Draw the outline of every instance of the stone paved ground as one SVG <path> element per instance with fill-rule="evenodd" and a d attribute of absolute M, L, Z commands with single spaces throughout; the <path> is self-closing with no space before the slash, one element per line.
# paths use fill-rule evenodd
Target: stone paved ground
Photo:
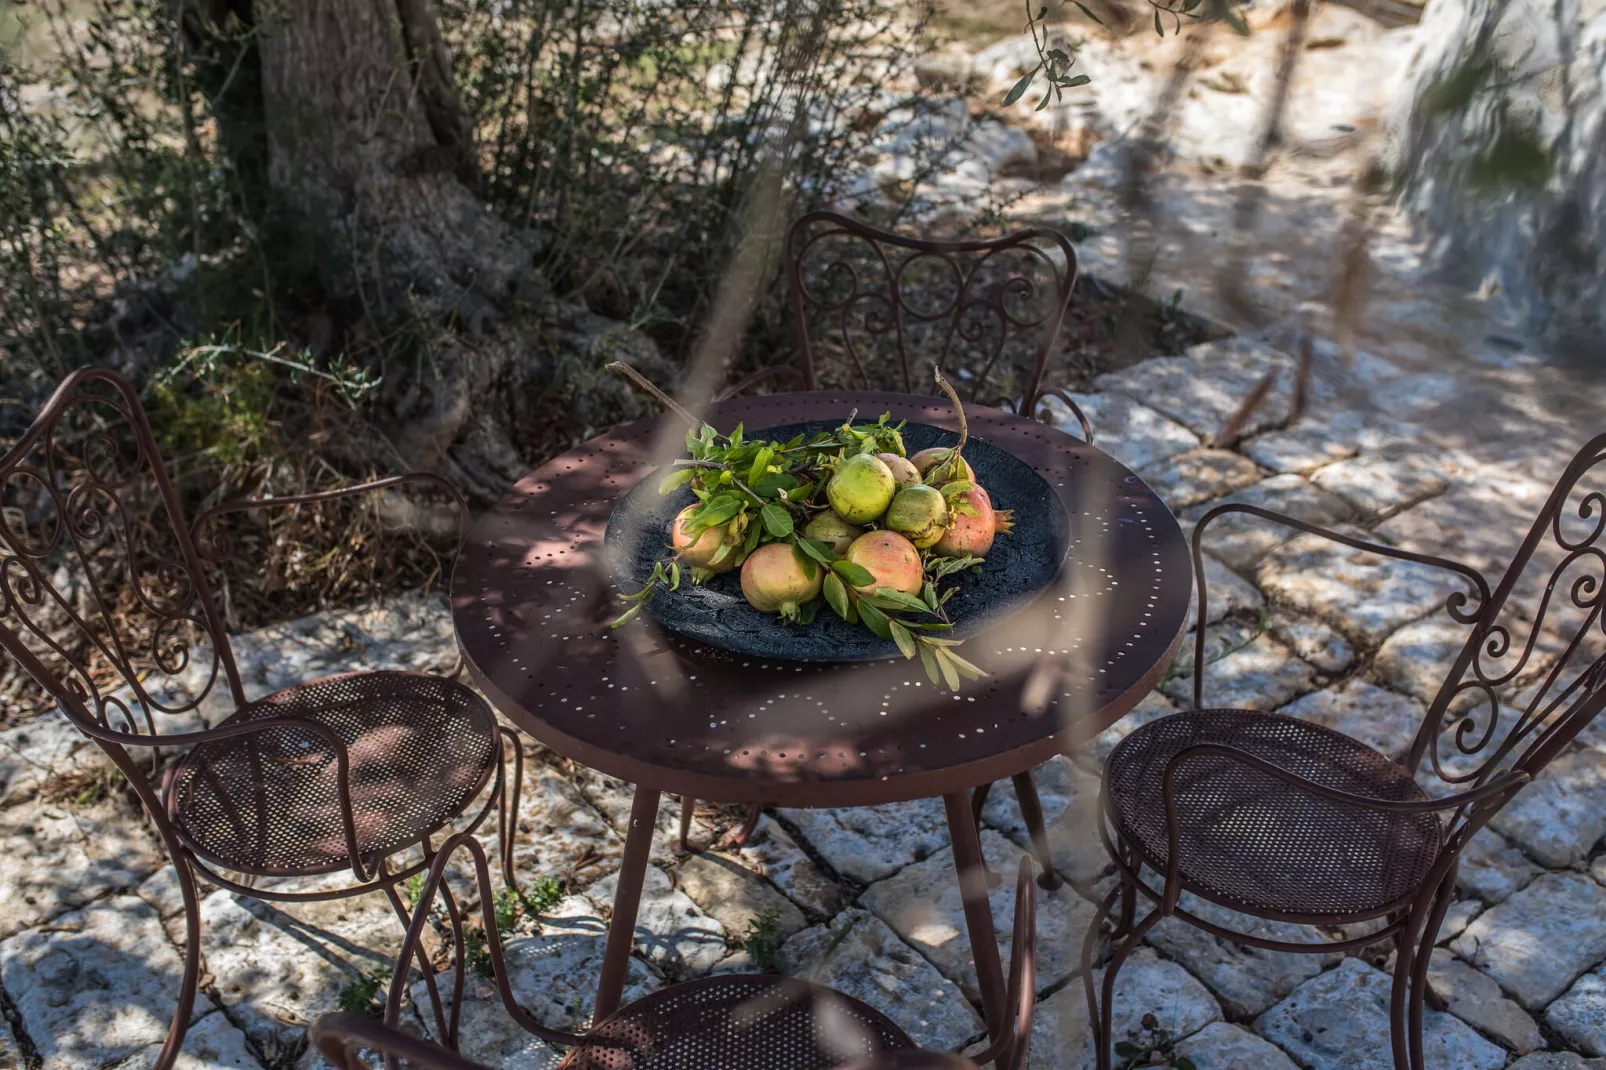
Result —
<path fill-rule="evenodd" d="M 1321 379 L 1312 412 L 1288 427 L 1283 399 L 1231 450 L 1214 444 L 1233 390 L 1290 359 L 1268 342 L 1238 338 L 1107 375 L 1081 402 L 1100 424 L 1102 445 L 1167 494 L 1186 524 L 1221 500 L 1263 503 L 1419 550 L 1453 552 L 1489 568 L 1509 552 L 1585 427 L 1578 420 L 1535 437 L 1516 396 L 1500 409 L 1456 407 L 1486 387 L 1468 377 L 1433 382 L 1375 353 L 1356 357 L 1371 389 L 1345 392 Z M 871 810 L 770 812 L 749 847 L 678 858 L 669 847 L 677 806 L 665 803 L 644 905 L 632 982 L 635 992 L 712 971 L 752 968 L 768 956 L 747 940 L 755 925 L 773 931 L 778 968 L 832 984 L 885 1010 L 927 1046 L 959 1050 L 976 1043 L 982 1025 L 939 803 L 930 801 Z M 49 717 L 0 732 L 0 993 L 11 1036 L 0 1033 L 0 1062 L 36 1061 L 50 1070 L 147 1064 L 171 1014 L 179 966 L 176 888 L 151 834 L 82 741 Z M 1606 1068 L 1606 731 L 1593 732 L 1474 841 L 1432 970 L 1450 1011 L 1427 1013 L 1426 1040 L 1434 1067 Z M 1401 754 L 1457 636 L 1441 605 L 1447 588 L 1425 571 L 1242 525 L 1222 524 L 1205 564 L 1216 595 L 1207 622 L 1207 702 L 1283 709 Z M 1164 923 L 1120 976 L 1116 1021 L 1126 1039 L 1203 1067 L 1335 1069 L 1388 1066 L 1386 962 L 1380 953 L 1294 957 L 1242 948 L 1179 924 Z M 304 1024 L 389 963 L 401 931 L 378 897 L 273 908 L 217 890 L 205 898 L 205 989 L 185 1051 L 185 1067 L 316 1067 L 301 1038 Z M 587 1017 L 629 802 L 628 788 L 532 746 L 520 822 L 522 878 L 557 877 L 565 894 L 508 941 L 509 964 L 521 999 L 556 1026 Z M 1122 734 L 1189 699 L 1179 674 L 1092 745 L 1037 770 L 1058 866 L 1068 882 L 1040 906 L 1040 1008 L 1030 1066 L 1047 1070 L 1088 1066 L 1077 950 L 1107 869 L 1092 830 L 1100 764 Z M 448 619 L 440 603 L 409 596 L 385 607 L 289 623 L 242 639 L 238 651 L 254 691 L 342 668 L 443 665 L 452 656 Z M 471 1055 L 513 1066 L 545 1066 L 554 1053 L 510 1026 L 481 982 L 467 1010 Z M 985 810 L 984 850 L 994 867 L 1009 868 L 1026 838 L 1006 789 Z M 713 808 L 697 815 L 695 838 L 706 847 L 739 815 Z M 1318 940 L 1339 934 L 1259 921 L 1249 931 Z M 993 905 L 1002 926 L 1012 906 L 1004 888 Z M 1547 636 L 1535 657 L 1554 658 L 1558 641 Z"/>

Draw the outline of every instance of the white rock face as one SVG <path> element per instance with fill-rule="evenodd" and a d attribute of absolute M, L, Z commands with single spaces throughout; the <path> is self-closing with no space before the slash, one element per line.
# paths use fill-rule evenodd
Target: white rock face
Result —
<path fill-rule="evenodd" d="M 1606 323 L 1606 160 L 1599 148 L 1606 103 L 1606 14 L 1595 0 L 1573 0 L 1556 6 L 1535 0 L 1429 0 L 1416 37 L 1417 48 L 1393 107 L 1394 169 L 1406 178 L 1405 205 L 1430 238 L 1437 258 L 1458 282 L 1475 282 L 1494 274 L 1507 298 L 1553 343 L 1589 351 Z"/>

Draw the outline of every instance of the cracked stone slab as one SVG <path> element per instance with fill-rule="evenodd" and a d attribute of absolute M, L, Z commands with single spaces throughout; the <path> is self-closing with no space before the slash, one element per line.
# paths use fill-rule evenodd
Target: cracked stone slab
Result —
<path fill-rule="evenodd" d="M 0 849 L 8 863 L 0 868 L 0 900 L 7 908 L 0 912 L 0 937 L 9 935 L 115 891 L 134 889 L 162 866 L 165 859 L 146 824 L 120 793 L 123 782 L 120 775 L 113 781 L 114 795 L 91 803 L 49 802 L 36 798 L 0 809 Z"/>
<path fill-rule="evenodd" d="M 1520 1005 L 1505 997 L 1498 983 L 1456 958 L 1447 950 L 1435 949 L 1431 956 L 1428 977 L 1433 989 L 1446 1000 L 1449 1012 L 1520 1055 L 1545 1046 L 1545 1041 L 1536 1022 Z"/>
<path fill-rule="evenodd" d="M 1459 480 L 1449 491 L 1395 515 L 1377 528 L 1377 533 L 1408 550 L 1445 557 L 1481 570 L 1492 584 L 1505 571 L 1551 490 L 1549 485 L 1536 480 L 1518 477 L 1487 467 L 1480 467 Z"/>
<path fill-rule="evenodd" d="M 687 856 L 674 871 L 678 885 L 704 912 L 717 921 L 733 939 L 741 940 L 761 918 L 773 914 L 777 932 L 784 938 L 806 927 L 807 921 L 802 911 L 771 885 L 731 856 L 719 852 L 707 851 Z"/>
<path fill-rule="evenodd" d="M 634 933 L 636 950 L 671 979 L 684 979 L 706 973 L 728 953 L 726 932 L 720 922 L 702 911 L 686 892 L 676 887 L 667 872 L 651 864 L 647 869 Z M 618 875 L 614 873 L 586 889 L 585 896 L 599 907 L 611 907 L 616 895 Z"/>
<path fill-rule="evenodd" d="M 1265 603 L 1259 591 L 1217 559 L 1205 553 L 1202 558 L 1207 587 L 1206 626 L 1216 624 L 1229 615 L 1258 613 Z M 1198 604 L 1196 595 L 1190 595 L 1185 629 L 1190 631 L 1196 626 L 1198 618 Z"/>
<path fill-rule="evenodd" d="M 1243 1028 L 1226 1022 L 1214 1022 L 1176 1044 L 1173 1050 L 1175 1055 L 1189 1059 L 1197 1070 L 1297 1070 L 1296 1064 L 1277 1047 Z"/>
<path fill-rule="evenodd" d="M 1586 859 L 1594 846 L 1606 833 L 1606 753 L 1586 748 L 1562 755 L 1550 763 L 1533 782 L 1525 786 L 1490 822 L 1493 828 L 1541 864 L 1554 868 L 1576 865 Z"/>
<path fill-rule="evenodd" d="M 1413 699 L 1356 678 L 1327 689 L 1307 694 L 1280 708 L 1280 712 L 1332 729 L 1359 741 L 1388 757 L 1399 760 L 1407 753 L 1426 716 L 1427 709 Z"/>
<path fill-rule="evenodd" d="M 1309 478 L 1318 486 L 1340 496 L 1365 515 L 1379 517 L 1390 515 L 1444 492 L 1450 485 L 1439 467 L 1419 455 L 1388 457 L 1368 455 L 1337 462 L 1319 469 Z"/>
<path fill-rule="evenodd" d="M 1378 555 L 1307 534 L 1299 536 L 1271 554 L 1258 570 L 1258 584 L 1269 597 L 1322 620 L 1371 648 L 1382 643 L 1390 634 L 1443 606 L 1448 595 L 1464 586 L 1456 577 L 1428 566 Z M 1363 537 L 1364 532 L 1348 532 Z"/>
<path fill-rule="evenodd" d="M 264 919 L 262 904 L 219 889 L 202 902 L 202 950 L 213 988 L 227 1011 L 271 1062 L 288 1057 L 301 1045 L 306 1027 L 320 1014 L 337 1009 L 340 989 L 362 976 L 333 948 L 304 934 L 294 935 Z M 369 969 L 389 975 L 388 957 L 376 955 Z"/>
<path fill-rule="evenodd" d="M 1338 632 L 1319 621 L 1283 612 L 1272 613 L 1268 628 L 1270 634 L 1319 671 L 1328 674 L 1339 674 L 1354 663 L 1354 651 L 1350 643 Z"/>
<path fill-rule="evenodd" d="M 41 1058 L 41 1070 L 92 1070 L 128 1057 L 165 1039 L 175 1010 L 182 969 L 180 957 L 167 938 L 155 909 L 135 896 L 121 894 L 55 918 L 49 925 L 22 931 L 0 942 L 0 980 Z M 212 1008 L 198 995 L 197 1005 L 203 1012 Z"/>
<path fill-rule="evenodd" d="M 462 1055 L 483 1065 L 508 1070 L 553 1070 L 562 1060 L 565 1050 L 548 1044 L 523 1028 L 509 1015 L 492 980 L 472 974 L 466 984 L 461 1014 L 459 1049 Z M 426 988 L 421 980 L 411 990 L 414 1007 L 421 1008 L 419 1033 L 433 1040 L 437 1031 Z M 328 1065 L 314 1053 L 309 1053 L 298 1070 L 324 1070 Z M 437 983 L 443 986 L 443 1006 L 451 1007 L 450 974 L 442 974 Z M 627 1002 L 645 993 L 627 986 L 623 1000 Z M 549 1026 L 555 1024 L 537 1012 L 535 1016 Z M 521 996 L 521 1002 L 528 1009 L 534 1010 Z"/>
<path fill-rule="evenodd" d="M 1191 1036 L 1213 1023 L 1222 1021 L 1221 1009 L 1208 990 L 1179 965 L 1162 960 L 1149 948 L 1139 948 L 1126 960 L 1116 977 L 1112 1015 L 1112 1041 L 1128 1041 L 1142 1048 L 1152 1046 L 1160 1030 L 1175 1038 Z M 1093 1070 L 1095 1064 L 1083 985 L 1079 982 L 1070 984 L 1037 1005 L 1027 1066 L 1031 1070 Z M 1142 1024 L 1146 1013 L 1155 1016 L 1152 1028 Z M 1102 984 L 1104 969 L 1096 970 L 1096 983 Z"/>
<path fill-rule="evenodd" d="M 1299 986 L 1342 958 L 1342 953 L 1312 954 L 1271 951 L 1225 940 L 1174 916 L 1159 922 L 1147 935 L 1147 942 L 1197 976 L 1215 995 L 1226 1012 L 1237 1020 L 1253 1017 L 1275 1004 Z M 1214 924 L 1258 938 L 1320 945 L 1323 936 L 1314 927 L 1251 917 L 1188 894 L 1183 895 L 1178 906 Z"/>
<path fill-rule="evenodd" d="M 29 799 L 53 777 L 108 770 L 121 777 L 103 751 L 79 731 L 65 715 L 51 710 L 29 722 L 0 730 L 0 805 Z"/>
<path fill-rule="evenodd" d="M 1243 455 L 1226 450 L 1205 448 L 1193 450 L 1172 457 L 1139 472 L 1145 483 L 1174 511 L 1224 495 L 1257 482 L 1262 474 L 1258 466 Z"/>
<path fill-rule="evenodd" d="M 1064 756 L 1056 756 L 1031 772 L 1043 811 L 1045 833 L 1048 839 L 1054 868 L 1068 879 L 1085 888 L 1105 875 L 1112 868 L 1097 831 L 1100 778 L 1079 768 Z M 1029 847 L 1029 837 L 1011 780 L 996 782 L 981 813 L 984 824 L 1001 832 L 1020 847 Z"/>
<path fill-rule="evenodd" d="M 1121 740 L 1140 727 L 1160 717 L 1177 713 L 1180 708 L 1160 692 L 1155 691 L 1148 694 L 1126 715 L 1087 744 L 1077 750 L 1074 756 L 1081 764 L 1096 771 L 1100 771 L 1109 754 Z"/>
<path fill-rule="evenodd" d="M 869 887 L 859 899 L 906 942 L 917 949 L 973 1000 L 979 1000 L 980 994 L 952 851 L 948 848 Z M 1051 986 L 1079 968 L 1082 939 L 1095 911 L 1068 883 L 1051 892 L 1038 889 L 1036 978 L 1039 988 Z M 1000 959 L 1008 964 L 1014 905 L 1014 878 L 1025 850 L 992 830 L 984 829 L 981 835 L 983 855 L 988 867 L 1005 878 L 990 897 Z"/>
<path fill-rule="evenodd" d="M 566 887 L 582 887 L 619 868 L 624 842 L 616 830 L 595 810 L 575 784 L 548 766 L 527 762 L 518 813 L 518 834 L 514 853 L 516 870 L 523 881 L 549 876 L 561 880 Z M 661 806 L 660 823 L 667 808 L 678 822 L 678 807 L 672 804 Z M 487 826 L 494 831 L 494 817 Z"/>
<path fill-rule="evenodd" d="M 1071 397 L 1093 425 L 1096 446 L 1129 469 L 1136 470 L 1150 467 L 1201 445 L 1197 435 L 1151 408 L 1118 393 L 1072 394 Z M 1083 437 L 1080 424 L 1061 399 L 1052 394 L 1042 398 L 1041 407 L 1049 411 L 1059 429 L 1078 438 Z"/>
<path fill-rule="evenodd" d="M 1314 669 L 1267 635 L 1260 635 L 1246 645 L 1238 647 L 1215 661 L 1207 661 L 1203 676 L 1203 699 L 1206 707 L 1270 710 L 1315 687 Z M 1176 674 L 1162 686 L 1163 693 L 1185 705 L 1192 706 L 1192 677 L 1191 672 Z"/>
<path fill-rule="evenodd" d="M 1435 943 L 1444 944 L 1462 932 L 1484 909 L 1484 904 L 1475 899 L 1455 899 L 1448 906 L 1438 931 Z"/>
<path fill-rule="evenodd" d="M 1293 1056 L 1306 1070 L 1393 1070 L 1390 1035 L 1390 976 L 1350 956 L 1334 968 L 1304 983 L 1289 997 L 1260 1016 L 1255 1023 L 1256 1032 Z M 1497 1070 L 1505 1064 L 1507 1053 L 1451 1014 L 1427 1009 L 1424 1013 L 1424 1052 L 1428 1066 L 1454 1067 L 1458 1070 Z"/>
<path fill-rule="evenodd" d="M 1606 1058 L 1596 1058 L 1586 1059 L 1572 1052 L 1536 1052 L 1519 1059 L 1511 1064 L 1508 1070 L 1606 1070 Z"/>
<path fill-rule="evenodd" d="M 1308 413 L 1292 427 L 1259 435 L 1242 443 L 1240 449 L 1260 465 L 1275 472 L 1306 475 L 1324 466 L 1353 457 L 1357 452 L 1374 452 L 1390 449 L 1412 440 L 1415 432 L 1409 425 L 1374 412 L 1346 408 L 1331 410 L 1321 415 Z"/>
<path fill-rule="evenodd" d="M 1094 383 L 1096 390 L 1121 392 L 1182 424 L 1208 444 L 1225 431 L 1247 398 L 1270 372 L 1279 372 L 1279 382 L 1241 428 L 1240 433 L 1248 436 L 1281 424 L 1289 416 L 1294 362 L 1287 354 L 1257 341 L 1239 337 L 1192 346 L 1184 356 L 1155 358 L 1098 377 Z"/>
<path fill-rule="evenodd" d="M 1190 508 L 1182 515 L 1187 522 L 1195 522 L 1211 509 L 1228 503 L 1258 506 L 1317 526 L 1330 527 L 1352 518 L 1353 506 L 1297 475 L 1279 475 L 1268 478 L 1216 501 Z M 1266 555 L 1298 534 L 1293 530 L 1249 514 L 1227 514 L 1211 522 L 1204 535 L 1204 549 L 1234 568 L 1246 571 L 1259 563 Z M 1269 594 L 1262 581 L 1258 586 Z"/>
<path fill-rule="evenodd" d="M 633 785 L 575 763 L 564 763 L 562 771 L 568 775 L 587 803 L 602 815 L 618 836 L 622 854 L 622 840 L 628 831 L 635 790 Z M 678 857 L 677 849 L 680 799 L 664 794 L 660 799 L 649 856 L 653 863 L 665 866 L 673 865 Z M 706 835 L 699 823 L 693 821 L 693 843 L 699 834 Z"/>
<path fill-rule="evenodd" d="M 823 920 L 839 912 L 845 901 L 841 886 L 825 874 L 799 846 L 788 831 L 768 814 L 762 816 L 747 844 L 735 850 L 734 854 L 746 866 L 775 885 L 805 912 L 811 920 Z"/>
<path fill-rule="evenodd" d="M 1525 1008 L 1539 1010 L 1566 990 L 1578 976 L 1606 959 L 1606 892 L 1583 874 L 1549 872 L 1477 917 L 1450 945 L 1457 954 L 1493 978 Z"/>
<path fill-rule="evenodd" d="M 1373 662 L 1373 670 L 1383 681 L 1396 690 L 1413 696 L 1425 704 L 1433 701 L 1470 634 L 1469 626 L 1457 623 L 1444 612 L 1436 612 L 1424 619 L 1405 625 L 1388 637 L 1379 648 Z"/>
<path fill-rule="evenodd" d="M 792 937 L 782 946 L 777 960 L 783 972 L 829 987 L 881 1009 L 920 1046 L 940 1051 L 953 1051 L 985 1030 L 984 1023 L 957 987 L 870 911 L 851 907 L 826 924 L 816 925 Z"/>
<path fill-rule="evenodd" d="M 1458 886 L 1490 905 L 1501 902 L 1530 882 L 1543 871 L 1497 832 L 1486 826 L 1478 831 L 1463 849 L 1460 860 L 1457 881 Z"/>
<path fill-rule="evenodd" d="M 793 826 L 837 873 L 866 885 L 885 878 L 912 861 L 919 861 L 948 846 L 948 833 L 943 802 L 935 798 L 887 805 L 841 809 L 782 809 L 778 814 Z"/>
<path fill-rule="evenodd" d="M 1606 1056 L 1606 976 L 1600 968 L 1580 977 L 1565 994 L 1553 1002 L 1545 1011 L 1545 1022 L 1570 1045 L 1592 1056 Z"/>
<path fill-rule="evenodd" d="M 180 1053 L 173 1065 L 173 1070 L 260 1070 L 261 1065 L 249 1048 L 244 1034 L 230 1022 L 224 1014 L 214 1012 L 191 1024 L 184 1038 Z M 117 1064 L 116 1070 L 151 1070 L 161 1049 L 160 1043 L 143 1049 L 127 1060 Z"/>

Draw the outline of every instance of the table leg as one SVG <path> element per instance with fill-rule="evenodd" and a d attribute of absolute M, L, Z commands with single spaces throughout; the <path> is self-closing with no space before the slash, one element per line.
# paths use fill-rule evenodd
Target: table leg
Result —
<path fill-rule="evenodd" d="M 943 796 L 963 905 L 989 1036 L 995 1041 L 1007 1031 L 1005 981 L 993 922 L 985 868 L 978 831 L 972 813 L 970 796 L 964 792 Z"/>
<path fill-rule="evenodd" d="M 660 799 L 659 791 L 638 786 L 635 792 L 607 937 L 600 979 L 593 1014 L 593 1022 L 599 1022 L 618 1009 L 627 975 L 633 936 Z"/>
<path fill-rule="evenodd" d="M 1052 852 L 1047 837 L 1041 803 L 1030 771 L 1013 776 L 1013 784 L 1022 816 L 1028 830 L 1039 872 L 1038 883 L 1042 889 L 1052 891 L 1060 887 L 1062 882 L 1053 866 Z"/>

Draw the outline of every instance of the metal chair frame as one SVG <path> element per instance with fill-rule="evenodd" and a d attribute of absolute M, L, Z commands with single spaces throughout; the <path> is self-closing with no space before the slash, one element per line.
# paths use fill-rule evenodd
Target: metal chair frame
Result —
<path fill-rule="evenodd" d="M 0 486 L 19 481 L 34 484 L 36 502 L 48 502 L 48 522 L 40 536 L 13 528 L 14 509 L 0 515 L 0 648 L 20 663 L 76 727 L 97 744 L 128 781 L 157 831 L 178 875 L 185 913 L 184 969 L 175 1017 L 153 1068 L 168 1070 L 180 1052 L 199 978 L 201 921 L 196 874 L 227 890 L 267 901 L 302 902 L 338 899 L 378 890 L 386 895 L 404 929 L 411 919 L 395 887 L 433 862 L 432 836 L 467 814 L 474 798 L 490 784 L 491 796 L 468 818 L 467 829 L 478 829 L 494 806 L 499 818 L 498 845 L 509 882 L 523 759 L 517 739 L 494 727 L 495 768 L 484 773 L 463 807 L 434 829 L 386 856 L 364 857 L 359 848 L 351 797 L 351 759 L 339 736 L 328 726 L 298 716 L 224 722 L 216 728 L 163 734 L 152 715 L 196 713 L 222 675 L 237 710 L 248 702 L 204 566 L 228 560 L 233 544 L 224 531 L 200 537 L 219 516 L 242 510 L 319 503 L 411 484 L 427 484 L 446 492 L 457 506 L 460 544 L 467 520 L 467 504 L 448 482 L 430 473 L 415 473 L 313 494 L 225 503 L 204 513 L 189 527 L 135 388 L 108 368 L 85 368 L 68 375 L 43 407 L 30 428 L 0 460 Z M 163 749 L 185 752 L 202 745 L 285 728 L 312 735 L 333 752 L 346 856 L 354 883 L 324 892 L 287 892 L 250 886 L 220 873 L 189 840 L 170 814 L 171 767 L 158 785 Z M 91 543 L 109 534 L 120 542 L 118 559 L 140 608 L 159 621 L 146 649 L 118 634 L 105 585 L 88 552 Z M 142 504 L 165 511 L 177 558 L 137 557 L 125 493 L 142 476 L 153 481 L 157 501 Z M 191 650 L 178 639 L 189 628 L 211 644 L 211 669 L 201 693 L 177 698 L 148 686 L 153 677 L 174 677 L 190 666 Z M 65 548 L 91 582 L 64 597 L 46 571 L 47 562 Z M 63 615 L 90 648 L 82 663 L 51 634 L 47 614 Z M 89 433 L 62 427 L 62 418 L 82 407 L 94 415 Z M 284 872 L 226 867 L 232 872 L 250 876 L 316 875 L 329 869 Z M 90 671 L 96 657 L 114 672 L 116 685 L 102 688 Z M 392 871 L 390 861 L 416 845 L 424 858 Z M 514 776 L 506 777 L 504 746 L 513 744 Z M 153 565 L 154 585 L 142 583 L 140 564 Z M 426 962 L 420 957 L 436 1005 L 440 1000 Z M 132 444 L 118 441 L 119 429 L 132 436 Z"/>
<path fill-rule="evenodd" d="M 447 839 L 434 857 L 425 886 L 418 899 L 386 998 L 382 1030 L 366 1026 L 361 1032 L 341 1028 L 333 1021 L 318 1035 L 327 1039 L 318 1045 L 326 1054 L 348 1050 L 351 1043 L 368 1044 L 386 1053 L 387 1067 L 395 1070 L 395 1055 L 418 1054 L 417 1040 L 398 1041 L 400 1017 L 410 971 L 407 964 L 422 954 L 420 943 L 437 895 L 441 896 L 452 937 L 453 993 L 450 1016 L 443 1016 L 438 1000 L 434 1007 L 436 1036 L 443 1039 L 451 1061 L 437 1060 L 440 1070 L 470 1070 L 457 1054 L 467 963 L 464 917 L 446 881 L 447 867 L 458 851 L 467 851 L 473 866 L 486 945 L 497 990 L 506 1011 L 520 1027 L 548 1043 L 577 1050 L 600 1042 L 594 1036 L 612 1020 L 630 1016 L 632 1004 L 593 1024 L 589 1033 L 573 1033 L 547 1027 L 521 1006 L 512 991 L 495 915 L 495 898 L 485 848 L 467 832 Z M 1023 857 L 1018 875 L 1007 1004 L 1012 1013 L 1006 1031 L 970 1060 L 956 1063 L 952 1057 L 911 1049 L 875 1057 L 853 1065 L 863 1070 L 905 1070 L 971 1067 L 997 1062 L 998 1070 L 1023 1070 L 1029 1046 L 1035 999 L 1035 934 L 1036 902 L 1031 858 Z M 753 975 L 723 975 L 688 981 L 645 998 L 663 997 L 675 989 L 752 983 Z M 935 1061 L 918 1061 L 929 1054 Z M 347 1065 L 330 1058 L 337 1067 Z"/>
<path fill-rule="evenodd" d="M 1112 998 L 1118 969 L 1150 930 L 1172 915 L 1226 940 L 1274 951 L 1321 953 L 1358 950 L 1391 939 L 1397 947 L 1391 1002 L 1391 1044 L 1398 1070 L 1424 1070 L 1423 1007 L 1445 1008 L 1427 981 L 1430 954 L 1453 894 L 1461 852 L 1474 835 L 1581 732 L 1606 705 L 1606 654 L 1596 654 L 1563 685 L 1566 668 L 1591 629 L 1601 628 L 1606 599 L 1606 496 L 1596 489 L 1580 494 L 1575 515 L 1590 530 L 1578 536 L 1563 533 L 1564 512 L 1584 476 L 1606 460 L 1606 434 L 1581 449 L 1559 479 L 1500 582 L 1492 591 L 1480 571 L 1459 562 L 1367 541 L 1257 507 L 1228 503 L 1206 512 L 1194 530 L 1192 546 L 1200 622 L 1207 619 L 1207 588 L 1202 560 L 1203 538 L 1213 519 L 1239 512 L 1363 551 L 1444 570 L 1466 581 L 1471 590 L 1451 593 L 1445 609 L 1471 630 L 1400 766 L 1414 779 L 1425 767 L 1451 790 L 1444 797 L 1405 801 L 1374 798 L 1314 782 L 1238 747 L 1205 742 L 1184 748 L 1167 760 L 1161 785 L 1168 848 L 1164 859 L 1136 843 L 1122 842 L 1107 775 L 1102 793 L 1100 834 L 1121 881 L 1100 903 L 1083 947 L 1084 982 L 1100 1070 L 1110 1068 Z M 1434 862 L 1414 888 L 1399 900 L 1365 912 L 1317 915 L 1246 907 L 1199 887 L 1184 869 L 1176 780 L 1186 765 L 1209 759 L 1237 763 L 1298 791 L 1366 814 L 1443 814 Z M 1385 928 L 1342 941 L 1313 944 L 1266 939 L 1226 929 L 1177 906 L 1185 891 L 1247 914 L 1307 924 L 1336 925 L 1384 917 Z M 1496 742 L 1500 708 L 1498 689 L 1513 682 L 1530 662 L 1547 615 L 1561 592 L 1585 618 L 1504 737 Z M 1512 626 L 1501 621 L 1509 597 L 1547 533 L 1563 555 L 1551 571 L 1525 642 L 1513 644 Z M 1094 949 L 1119 900 L 1120 906 L 1102 986 L 1096 986 L 1092 972 Z M 1196 631 L 1193 676 L 1193 709 L 1203 710 L 1204 628 Z M 1457 754 L 1477 764 L 1456 773 L 1441 763 L 1440 744 L 1452 727 Z M 1487 725 L 1477 724 L 1483 707 L 1452 713 L 1456 699 L 1469 693 L 1487 701 Z M 1142 894 L 1154 907 L 1134 926 L 1136 897 Z M 1141 878 L 1144 866 L 1164 877 L 1158 892 Z M 1563 576 L 1578 563 L 1594 570 L 1563 584 Z M 1117 746 L 1143 746 L 1143 728 Z"/>

